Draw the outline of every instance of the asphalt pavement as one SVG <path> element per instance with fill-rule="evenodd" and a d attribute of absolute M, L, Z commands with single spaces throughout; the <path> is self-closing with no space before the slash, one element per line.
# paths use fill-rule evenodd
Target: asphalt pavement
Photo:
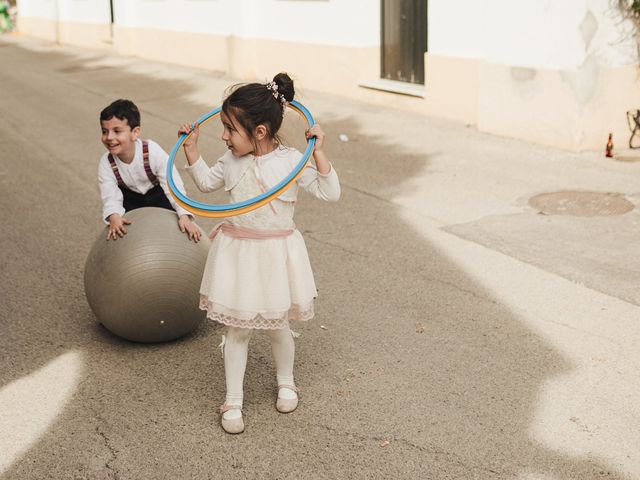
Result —
<path fill-rule="evenodd" d="M 0 37 L 0 351 L 0 479 L 545 479 L 640 479 L 640 360 L 638 211 L 587 216 L 549 214 L 532 207 L 528 199 L 541 193 L 587 191 L 638 203 L 640 163 L 606 160 L 600 152 L 571 153 L 476 132 L 475 128 L 394 109 L 392 94 L 386 108 L 312 91 L 297 83 L 298 99 L 312 111 L 327 133 L 327 151 L 340 177 L 344 196 L 334 205 L 301 194 L 295 220 L 306 241 L 319 290 L 315 320 L 298 326 L 296 380 L 302 391 L 299 409 L 285 416 L 275 411 L 275 374 L 268 340 L 262 334 L 252 338 L 245 384 L 245 433 L 233 437 L 221 431 L 217 410 L 224 398 L 223 362 L 218 348 L 223 328 L 208 322 L 180 341 L 148 345 L 129 342 L 112 335 L 96 322 L 83 293 L 83 262 L 102 229 L 96 165 L 103 151 L 97 115 L 110 101 L 122 97 L 134 100 L 142 111 L 143 134 L 170 150 L 180 123 L 194 120 L 220 103 L 226 88 L 238 81 L 221 74 L 72 47 L 62 47 L 21 36 Z M 219 126 L 211 124 L 203 142 L 210 164 L 222 150 Z M 302 124 L 289 115 L 283 137 L 289 144 L 303 145 Z M 198 195 L 185 174 L 186 187 L 196 198 L 217 199 Z M 200 220 L 205 231 L 216 221 Z"/>

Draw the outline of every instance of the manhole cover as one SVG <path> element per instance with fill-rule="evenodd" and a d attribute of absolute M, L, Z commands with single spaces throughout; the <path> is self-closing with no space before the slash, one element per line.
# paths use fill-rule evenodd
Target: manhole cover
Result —
<path fill-rule="evenodd" d="M 537 195 L 529 199 L 529 204 L 541 213 L 549 215 L 566 215 L 584 217 L 621 215 L 634 209 L 634 205 L 621 194 L 615 193 L 607 193 L 576 191 L 565 191 L 561 192 L 546 193 Z"/>

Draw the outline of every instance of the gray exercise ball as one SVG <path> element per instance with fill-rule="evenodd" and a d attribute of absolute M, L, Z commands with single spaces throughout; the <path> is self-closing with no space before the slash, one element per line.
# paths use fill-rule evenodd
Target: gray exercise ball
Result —
<path fill-rule="evenodd" d="M 176 213 L 166 209 L 147 207 L 128 212 L 125 217 L 133 223 L 126 226 L 127 234 L 115 241 L 106 239 L 106 230 L 97 238 L 87 258 L 84 277 L 85 293 L 89 304 L 98 320 L 111 332 L 128 340 L 147 343 L 173 340 L 193 331 L 201 322 L 205 315 L 199 308 L 199 289 L 210 244 L 208 237 L 203 234 L 200 241 L 195 243 L 179 230 Z"/>

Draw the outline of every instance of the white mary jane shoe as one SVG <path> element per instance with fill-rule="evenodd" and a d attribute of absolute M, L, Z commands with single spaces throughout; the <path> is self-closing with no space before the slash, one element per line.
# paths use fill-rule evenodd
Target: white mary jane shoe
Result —
<path fill-rule="evenodd" d="M 296 397 L 292 399 L 284 398 L 278 396 L 276 404 L 276 408 L 278 412 L 283 413 L 288 413 L 292 412 L 297 408 L 299 399 L 298 396 L 299 392 L 298 388 L 292 385 L 283 385 L 278 385 L 278 390 L 285 388 L 292 391 L 296 393 Z"/>
<path fill-rule="evenodd" d="M 224 404 L 220 407 L 221 421 L 221 425 L 225 432 L 232 434 L 238 434 L 243 432 L 245 427 L 241 410 L 242 410 L 241 406 L 237 405 L 230 405 Z M 229 419 L 225 419 L 224 413 L 231 410 L 240 410 L 241 416 L 237 418 Z"/>

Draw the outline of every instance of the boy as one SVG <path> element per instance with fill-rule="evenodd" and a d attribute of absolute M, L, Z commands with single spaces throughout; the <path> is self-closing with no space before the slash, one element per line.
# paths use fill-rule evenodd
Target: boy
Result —
<path fill-rule="evenodd" d="M 168 155 L 158 144 L 150 140 L 140 140 L 140 113 L 135 104 L 128 100 L 121 99 L 115 101 L 100 113 L 101 141 L 108 151 L 100 160 L 98 174 L 100 191 L 103 204 L 103 218 L 109 226 L 106 239 L 116 240 L 126 234 L 126 228 L 131 222 L 123 217 L 124 212 L 143 207 L 158 207 L 177 211 L 179 229 L 195 242 L 200 241 L 200 231 L 192 220 L 191 214 L 176 204 L 167 187 L 166 174 Z M 178 189 L 184 194 L 185 190 L 180 176 L 174 166 L 173 179 Z"/>

